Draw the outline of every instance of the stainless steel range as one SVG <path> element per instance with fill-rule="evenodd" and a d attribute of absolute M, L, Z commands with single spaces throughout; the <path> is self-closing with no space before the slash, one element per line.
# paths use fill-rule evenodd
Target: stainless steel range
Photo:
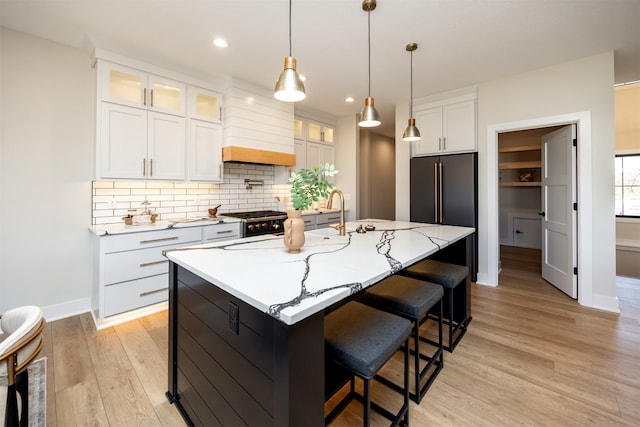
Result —
<path fill-rule="evenodd" d="M 242 229 L 243 237 L 247 237 L 268 234 L 280 234 L 284 232 L 284 222 L 287 218 L 287 214 L 285 212 L 270 210 L 264 210 L 260 211 L 238 212 L 223 213 L 223 216 L 238 218 L 242 219 L 243 226 Z"/>

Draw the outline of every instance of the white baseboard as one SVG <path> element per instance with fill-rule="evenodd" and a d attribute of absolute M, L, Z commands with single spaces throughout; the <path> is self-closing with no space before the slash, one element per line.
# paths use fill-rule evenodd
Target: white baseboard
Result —
<path fill-rule="evenodd" d="M 476 283 L 480 285 L 495 287 L 499 286 L 498 285 L 497 283 L 493 284 L 494 283 L 489 283 L 487 274 L 478 273 Z"/>
<path fill-rule="evenodd" d="M 43 314 L 47 322 L 49 322 L 89 312 L 91 307 L 91 298 L 89 297 L 84 298 L 49 306 L 42 307 Z"/>
<path fill-rule="evenodd" d="M 606 311 L 616 313 L 620 313 L 618 298 L 615 296 L 606 296 L 593 293 L 593 304 L 592 308 Z"/>

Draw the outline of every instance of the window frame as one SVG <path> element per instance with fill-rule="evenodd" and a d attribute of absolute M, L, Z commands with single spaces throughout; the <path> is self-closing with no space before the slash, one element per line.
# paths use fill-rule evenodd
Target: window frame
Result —
<path fill-rule="evenodd" d="M 624 169 L 623 167 L 622 178 L 623 184 L 618 186 L 615 182 L 617 172 L 615 163 L 618 158 L 631 157 L 635 157 L 640 159 L 640 153 L 626 153 L 624 154 L 615 154 L 614 159 L 614 210 L 616 210 L 615 207 L 617 204 L 617 188 L 620 187 L 623 189 L 623 195 L 624 193 Z M 621 215 L 616 212 L 616 218 L 621 218 L 640 219 L 640 215 Z M 624 196 L 623 198 L 623 204 L 624 202 Z M 640 184 L 637 185 L 640 187 Z"/>

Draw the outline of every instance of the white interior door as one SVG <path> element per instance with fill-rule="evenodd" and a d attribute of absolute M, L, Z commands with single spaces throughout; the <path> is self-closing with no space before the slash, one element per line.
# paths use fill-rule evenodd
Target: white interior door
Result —
<path fill-rule="evenodd" d="M 574 182 L 576 174 L 576 149 L 573 144 L 576 134 L 576 125 L 569 125 L 542 136 L 542 192 L 542 199 L 541 203 L 542 211 L 542 277 L 572 298 L 577 299 L 577 277 L 573 270 L 577 266 L 576 221 L 577 213 L 573 206 L 576 201 L 576 191 Z"/>

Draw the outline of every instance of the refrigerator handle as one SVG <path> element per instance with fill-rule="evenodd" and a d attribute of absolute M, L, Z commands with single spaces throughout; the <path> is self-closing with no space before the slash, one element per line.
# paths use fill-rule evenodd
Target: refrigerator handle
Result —
<path fill-rule="evenodd" d="M 439 197 L 439 206 L 440 218 L 438 222 L 443 223 L 444 219 L 443 218 L 443 187 L 442 183 L 443 179 L 443 164 L 442 162 L 438 162 L 439 168 L 439 180 L 438 178 L 439 187 L 438 191 Z"/>
<path fill-rule="evenodd" d="M 438 166 L 439 162 L 435 162 L 433 165 L 434 173 L 434 189 L 433 193 L 434 197 L 434 222 L 437 223 L 439 222 L 438 203 L 439 196 L 438 189 Z"/>

